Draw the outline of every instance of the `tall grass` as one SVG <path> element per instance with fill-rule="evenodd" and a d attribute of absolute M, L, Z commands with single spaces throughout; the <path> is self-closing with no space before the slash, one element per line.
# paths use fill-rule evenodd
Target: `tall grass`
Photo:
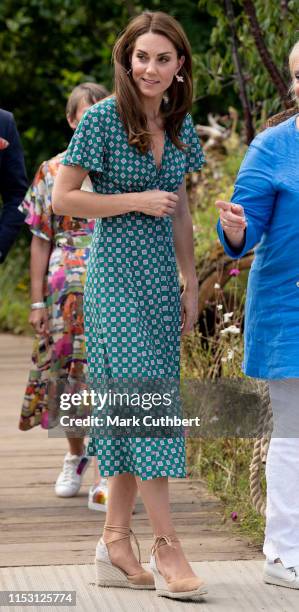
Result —
<path fill-rule="evenodd" d="M 202 322 L 201 329 L 183 338 L 181 355 L 182 377 L 214 380 L 219 376 L 227 378 L 239 378 L 244 376 L 242 372 L 243 342 L 242 328 L 248 272 L 237 273 L 238 265 L 236 261 L 236 273 L 227 284 L 224 291 L 216 283 L 213 298 L 207 305 L 208 318 Z M 210 490 L 220 497 L 224 503 L 224 517 L 236 525 L 236 529 L 249 536 L 252 542 L 262 545 L 264 529 L 264 519 L 253 509 L 250 498 L 249 479 L 249 469 L 252 456 L 254 440 L 242 438 L 217 438 L 211 439 L 204 437 L 187 440 L 187 453 L 190 476 L 204 478 Z M 208 156 L 208 162 L 203 171 L 202 179 L 192 194 L 192 213 L 194 225 L 196 261 L 198 265 L 211 253 L 217 236 L 215 228 L 218 214 L 215 204 L 216 199 L 230 200 L 233 184 L 245 150 L 237 144 L 226 157 Z M 262 485 L 265 492 L 265 481 L 263 477 Z"/>

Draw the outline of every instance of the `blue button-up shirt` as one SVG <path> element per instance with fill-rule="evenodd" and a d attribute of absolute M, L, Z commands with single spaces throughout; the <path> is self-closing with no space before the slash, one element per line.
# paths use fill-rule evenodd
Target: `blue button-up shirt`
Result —
<path fill-rule="evenodd" d="M 247 224 L 244 247 L 235 251 L 228 244 L 219 221 L 217 227 L 218 234 L 227 254 L 236 260 L 256 245 L 254 260 L 249 274 L 245 312 L 245 345 L 243 371 L 249 376 L 268 379 L 299 377 L 299 130 L 296 125 L 296 115 L 276 126 L 267 129 L 254 139 L 248 149 L 238 174 L 233 195 L 231 201 L 244 207 Z"/>

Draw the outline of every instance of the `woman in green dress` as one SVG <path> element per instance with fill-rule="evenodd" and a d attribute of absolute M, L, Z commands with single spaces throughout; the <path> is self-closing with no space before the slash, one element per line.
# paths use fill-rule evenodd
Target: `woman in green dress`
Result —
<path fill-rule="evenodd" d="M 89 382 L 92 389 L 98 391 L 103 380 L 146 380 L 179 381 L 180 369 L 180 336 L 191 331 L 197 320 L 198 287 L 194 259 L 192 223 L 186 196 L 185 174 L 200 169 L 203 162 L 202 150 L 189 112 L 192 104 L 192 73 L 190 45 L 183 30 L 175 19 L 161 12 L 145 12 L 131 21 L 116 43 L 113 54 L 115 70 L 115 94 L 88 110 L 76 131 L 58 173 L 53 196 L 54 211 L 58 213 L 97 218 L 90 256 L 84 302 Z M 104 586 L 127 586 L 133 588 L 154 588 L 153 575 L 143 569 L 133 552 L 130 541 L 130 524 L 136 493 L 139 489 L 155 534 L 151 560 L 157 594 L 179 599 L 200 599 L 207 591 L 202 579 L 195 575 L 185 557 L 172 522 L 169 502 L 168 477 L 186 477 L 184 436 L 162 437 L 111 435 L 96 435 L 95 431 L 89 442 L 88 454 L 97 455 L 101 474 L 108 479 L 108 508 L 104 532 L 96 550 L 97 584 Z M 88 172 L 92 182 L 94 193 L 83 193 L 79 187 Z M 185 286 L 180 297 L 177 263 Z"/>

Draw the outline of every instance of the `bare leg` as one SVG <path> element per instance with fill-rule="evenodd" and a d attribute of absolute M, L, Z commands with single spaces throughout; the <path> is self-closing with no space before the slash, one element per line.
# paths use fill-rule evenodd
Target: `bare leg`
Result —
<path fill-rule="evenodd" d="M 97 457 L 95 457 L 93 458 L 94 472 L 94 485 L 96 485 L 100 484 L 101 480 L 101 476 L 99 470 Z"/>
<path fill-rule="evenodd" d="M 119 475 L 108 478 L 108 498 L 106 520 L 107 525 L 130 527 L 132 512 L 134 507 L 137 490 L 136 477 L 130 473 L 124 473 Z M 118 541 L 115 540 L 121 535 L 104 529 L 103 536 L 103 540 L 108 545 L 109 555 L 112 562 L 129 574 L 134 574 L 140 572 L 141 567 L 133 551 L 131 543 L 129 538 Z"/>
<path fill-rule="evenodd" d="M 72 455 L 77 455 L 79 456 L 83 454 L 84 450 L 84 438 L 75 438 L 70 436 L 70 437 L 67 436 L 68 441 L 69 445 L 69 450 Z"/>
<path fill-rule="evenodd" d="M 136 477 L 137 484 L 155 535 L 155 536 L 164 535 L 171 535 L 176 536 L 175 529 L 172 521 L 170 509 L 169 494 L 168 478 L 164 477 L 156 478 L 152 480 L 143 481 L 138 477 Z M 158 570 L 169 580 L 175 580 L 179 578 L 188 578 L 196 575 L 190 566 L 186 558 L 179 542 L 176 542 L 171 546 L 164 545 L 159 547 L 155 554 Z"/>

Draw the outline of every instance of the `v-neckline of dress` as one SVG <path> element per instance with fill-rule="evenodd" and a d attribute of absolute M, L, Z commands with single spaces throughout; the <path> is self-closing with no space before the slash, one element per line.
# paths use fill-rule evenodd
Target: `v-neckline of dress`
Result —
<path fill-rule="evenodd" d="M 149 153 L 152 159 L 153 164 L 155 168 L 157 174 L 159 174 L 161 170 L 162 169 L 166 151 L 167 139 L 167 133 L 165 129 L 164 132 L 164 142 L 162 154 L 160 163 L 159 167 L 156 162 L 156 161 L 152 148 L 149 149 Z"/>

